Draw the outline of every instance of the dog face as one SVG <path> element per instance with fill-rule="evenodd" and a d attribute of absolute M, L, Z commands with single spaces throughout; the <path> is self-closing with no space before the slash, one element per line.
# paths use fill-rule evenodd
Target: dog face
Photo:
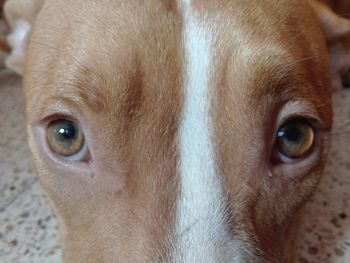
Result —
<path fill-rule="evenodd" d="M 24 80 L 29 140 L 39 177 L 58 217 L 66 262 L 290 262 L 289 252 L 293 244 L 299 209 L 313 191 L 319 180 L 327 152 L 332 121 L 332 111 L 330 98 L 332 81 L 329 68 L 326 32 L 315 12 L 317 8 L 305 1 L 158 1 L 154 0 L 140 1 L 55 1 L 47 0 L 36 19 L 29 43 Z"/>

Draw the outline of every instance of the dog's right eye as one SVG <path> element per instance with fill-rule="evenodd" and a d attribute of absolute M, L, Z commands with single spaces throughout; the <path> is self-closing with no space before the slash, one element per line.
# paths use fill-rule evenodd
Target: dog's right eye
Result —
<path fill-rule="evenodd" d="M 66 159 L 73 161 L 80 161 L 86 156 L 87 150 L 84 134 L 81 127 L 77 124 L 72 121 L 61 119 L 50 122 L 47 129 L 47 141 L 51 151 L 60 156 Z"/>
<path fill-rule="evenodd" d="M 314 134 L 314 130 L 311 124 L 307 121 L 303 119 L 297 119 L 288 122 L 281 127 L 277 133 L 276 144 L 279 153 L 288 158 L 292 159 L 296 159 L 301 158 L 305 156 L 309 153 L 313 146 L 315 137 Z"/>

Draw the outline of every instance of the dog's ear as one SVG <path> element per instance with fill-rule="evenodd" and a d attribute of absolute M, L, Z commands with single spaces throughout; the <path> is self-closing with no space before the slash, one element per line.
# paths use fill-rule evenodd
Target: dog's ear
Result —
<path fill-rule="evenodd" d="M 6 0 L 0 0 L 0 51 L 3 52 L 7 53 L 10 51 L 6 39 L 7 33 L 8 35 L 9 28 L 4 16 L 3 9 L 5 1 Z"/>
<path fill-rule="evenodd" d="M 24 64 L 27 51 L 28 42 L 33 25 L 43 5 L 45 0 L 6 0 L 3 9 L 7 24 L 9 25 L 10 31 L 7 37 L 7 43 L 11 50 L 5 61 L 6 66 L 19 74 L 22 74 Z"/>
<path fill-rule="evenodd" d="M 327 42 L 332 73 L 333 75 L 333 89 L 336 90 L 340 89 L 343 85 L 344 80 L 349 73 L 350 65 L 350 20 L 349 20 L 338 15 L 330 9 L 331 8 L 321 3 L 317 0 L 309 0 L 312 7 L 315 11 L 318 17 L 324 35 Z M 347 11 L 343 9 L 344 13 Z"/>

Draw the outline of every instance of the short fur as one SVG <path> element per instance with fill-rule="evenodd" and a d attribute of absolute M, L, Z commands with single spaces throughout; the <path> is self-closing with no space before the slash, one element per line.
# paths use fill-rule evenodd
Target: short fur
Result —
<path fill-rule="evenodd" d="M 33 27 L 25 43 L 24 87 L 28 135 L 35 165 L 44 188 L 59 220 L 65 262 L 178 262 L 187 257 L 182 255 L 179 235 L 198 229 L 189 225 L 186 231 L 178 233 L 179 204 L 184 184 L 181 162 L 184 155 L 181 134 L 186 113 L 190 65 L 184 36 L 188 22 L 180 1 L 164 0 L 52 0 L 40 1 L 9 0 L 6 5 L 6 14 L 12 29 L 18 20 L 27 21 Z M 221 188 L 213 192 L 222 206 L 218 214 L 223 215 L 227 239 L 240 241 L 227 246 L 228 242 L 214 242 L 215 253 L 234 249 L 239 262 L 293 262 L 293 247 L 297 229 L 300 209 L 313 192 L 320 178 L 327 154 L 332 121 L 331 88 L 339 84 L 341 72 L 346 70 L 347 65 L 328 53 L 335 50 L 338 56 L 349 48 L 350 30 L 349 21 L 336 15 L 327 6 L 312 0 L 233 0 L 193 0 L 188 18 L 192 19 L 194 15 L 205 25 L 205 33 L 215 29 L 215 35 L 211 40 L 211 58 L 206 89 L 210 97 L 198 96 L 198 100 L 207 100 L 209 109 L 204 109 L 210 123 L 205 140 L 211 144 L 206 148 L 214 159 L 215 175 Z M 276 129 L 292 114 L 313 117 L 319 120 L 317 147 L 314 154 L 304 160 L 292 165 L 272 163 Z M 82 125 L 90 151 L 91 163 L 70 163 L 52 154 L 46 144 L 45 127 L 49 121 L 62 116 L 67 116 Z M 230 262 L 224 252 L 217 262 Z M 202 255 L 194 253 L 191 260 L 199 259 Z M 213 176 L 212 172 L 204 176 L 205 180 Z M 197 171 L 203 173 L 199 164 Z"/>

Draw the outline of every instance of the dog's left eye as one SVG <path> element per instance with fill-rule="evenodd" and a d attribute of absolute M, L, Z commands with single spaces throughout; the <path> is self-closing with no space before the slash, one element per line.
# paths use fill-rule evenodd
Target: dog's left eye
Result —
<path fill-rule="evenodd" d="M 290 159 L 298 159 L 306 156 L 311 150 L 314 143 L 315 136 L 314 134 L 314 130 L 312 126 L 307 120 L 301 119 L 297 119 L 288 122 L 281 127 L 277 133 L 276 137 L 276 146 L 279 153 L 280 154 Z"/>
<path fill-rule="evenodd" d="M 87 148 L 84 134 L 81 127 L 79 125 L 72 121 L 61 119 L 50 122 L 47 129 L 47 141 L 51 151 L 65 159 L 73 161 L 80 161 L 86 157 L 87 152 Z"/>

